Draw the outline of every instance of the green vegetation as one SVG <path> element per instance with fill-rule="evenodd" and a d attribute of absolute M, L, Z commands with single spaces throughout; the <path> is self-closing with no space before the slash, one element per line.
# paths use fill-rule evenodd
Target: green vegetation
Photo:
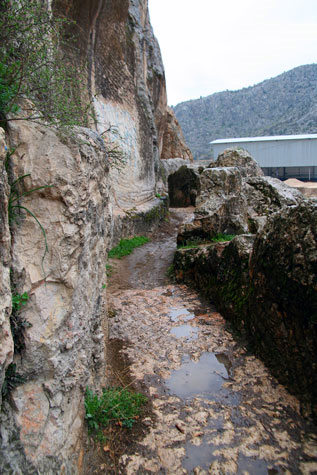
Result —
<path fill-rule="evenodd" d="M 211 242 L 222 242 L 231 241 L 235 236 L 236 235 L 232 235 L 219 233 L 220 234 L 218 234 L 212 238 L 211 237 Z"/>
<path fill-rule="evenodd" d="M 85 402 L 86 416 L 89 432 L 90 433 L 102 439 L 102 429 L 105 429 L 109 424 L 113 422 L 127 428 L 131 428 L 141 411 L 141 407 L 147 402 L 147 397 L 139 393 L 132 392 L 125 388 L 116 387 L 110 387 L 103 390 L 102 395 L 95 394 L 88 388 L 86 389 Z"/>
<path fill-rule="evenodd" d="M 106 274 L 109 279 L 113 271 L 113 266 L 109 264 L 106 264 Z"/>
<path fill-rule="evenodd" d="M 166 276 L 170 278 L 172 280 L 174 280 L 175 276 L 175 271 L 174 264 L 172 264 L 167 268 L 166 275 Z"/>
<path fill-rule="evenodd" d="M 211 243 L 222 242 L 226 242 L 232 240 L 235 236 L 236 235 L 232 235 L 219 233 L 218 234 L 208 240 L 208 239 L 199 238 L 195 238 L 192 240 L 185 240 L 184 243 L 178 245 L 177 248 L 180 249 L 188 249 L 197 248 L 201 245 L 210 245 Z"/>
<path fill-rule="evenodd" d="M 182 244 L 177 246 L 178 249 L 185 249 L 198 248 L 199 246 L 199 244 L 201 244 L 205 243 L 206 245 L 206 242 L 194 241 L 186 241 L 186 244 Z"/>
<path fill-rule="evenodd" d="M 87 107 L 83 106 L 82 99 L 84 83 L 79 73 L 77 62 L 67 61 L 63 53 L 66 49 L 70 52 L 74 43 L 72 38 L 65 38 L 65 28 L 70 23 L 67 19 L 55 18 L 46 6 L 46 2 L 40 2 L 36 0 L 2 0 L 0 4 L 0 125 L 5 125 L 8 120 L 37 120 L 58 126 L 64 126 L 85 125 L 87 114 Z M 20 101 L 25 98 L 31 101 Z M 81 65 L 81 70 L 86 69 Z M 20 117 L 15 117 L 18 112 Z"/>
<path fill-rule="evenodd" d="M 149 242 L 149 238 L 144 236 L 136 236 L 136 237 L 129 239 L 121 239 L 119 243 L 119 244 L 109 251 L 108 257 L 111 258 L 116 258 L 120 259 L 125 256 L 131 254 L 134 248 L 139 247 L 143 245 L 148 242 Z"/>
<path fill-rule="evenodd" d="M 22 306 L 26 304 L 29 299 L 29 296 L 27 292 L 22 293 L 24 294 L 12 294 L 12 311 L 15 312 L 19 311 L 22 307 Z"/>
<path fill-rule="evenodd" d="M 14 353 L 21 353 L 25 348 L 25 329 L 31 327 L 31 324 L 22 316 L 20 311 L 24 305 L 28 302 L 29 298 L 29 294 L 26 292 L 22 293 L 24 294 L 12 293 L 12 312 L 10 318 L 10 324 L 14 345 Z"/>

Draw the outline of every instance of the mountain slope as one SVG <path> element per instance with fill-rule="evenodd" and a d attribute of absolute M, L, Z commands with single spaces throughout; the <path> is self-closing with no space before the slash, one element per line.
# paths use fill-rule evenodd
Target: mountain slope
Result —
<path fill-rule="evenodd" d="M 182 128 L 187 143 L 191 149 L 195 159 L 211 158 L 209 141 L 221 138 L 308 133 L 317 133 L 317 64 L 311 64 L 297 67 L 274 78 L 266 80 L 254 86 L 235 91 L 227 91 L 216 93 L 200 99 L 183 102 L 174 107 L 175 114 Z"/>

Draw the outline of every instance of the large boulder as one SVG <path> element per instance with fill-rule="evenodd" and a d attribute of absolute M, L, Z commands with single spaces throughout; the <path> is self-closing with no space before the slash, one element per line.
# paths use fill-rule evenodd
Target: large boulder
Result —
<path fill-rule="evenodd" d="M 239 167 L 240 171 L 243 176 L 263 176 L 264 174 L 260 167 L 257 163 L 247 151 L 243 149 L 233 149 L 229 148 L 219 155 L 216 161 L 211 163 L 208 167 Z"/>
<path fill-rule="evenodd" d="M 189 148 L 186 144 L 181 128 L 178 122 L 172 109 L 167 107 L 165 118 L 165 125 L 162 140 L 161 159 L 166 159 L 175 158 L 179 157 L 185 160 L 193 161 L 193 157 L 191 152 Z"/>
<path fill-rule="evenodd" d="M 216 166 L 217 161 L 213 168 L 205 168 L 200 175 L 200 192 L 196 201 L 195 220 L 183 226 L 179 232 L 178 242 L 185 242 L 194 237 L 199 237 L 207 239 L 220 233 L 231 234 L 255 233 L 264 226 L 269 215 L 285 207 L 293 206 L 304 200 L 300 192 L 286 185 L 278 179 L 262 176 L 262 171 L 247 152 L 238 150 L 228 150 L 223 154 L 219 156 L 219 163 L 226 164 L 227 166 Z M 234 163 L 238 166 L 228 166 Z"/>

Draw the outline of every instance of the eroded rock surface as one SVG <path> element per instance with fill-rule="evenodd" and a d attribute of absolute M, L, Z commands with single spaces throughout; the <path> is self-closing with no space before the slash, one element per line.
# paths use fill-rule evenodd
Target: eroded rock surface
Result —
<path fill-rule="evenodd" d="M 277 179 L 262 176 L 262 171 L 248 153 L 242 150 L 229 150 L 219 157 L 219 164 L 226 166 L 219 166 L 217 161 L 212 168 L 207 168 L 200 172 L 200 191 L 196 200 L 196 217 L 193 223 L 184 226 L 179 235 L 177 242 L 181 243 L 194 238 L 210 238 L 219 233 L 232 234 L 254 233 L 263 228 L 269 215 L 286 207 L 296 205 L 304 199 L 300 192 L 291 188 Z"/>
<path fill-rule="evenodd" d="M 210 168 L 227 167 L 238 167 L 240 171 L 243 176 L 263 176 L 264 174 L 260 167 L 257 163 L 247 151 L 243 149 L 227 149 L 218 156 L 216 162 L 211 162 L 209 166 Z"/>
<path fill-rule="evenodd" d="M 191 152 L 186 143 L 180 126 L 171 108 L 167 108 L 167 111 L 165 117 L 165 128 L 164 130 L 162 148 L 160 158 L 163 159 L 168 159 L 172 158 L 179 157 L 186 160 L 193 161 L 193 157 Z"/>
<path fill-rule="evenodd" d="M 167 106 L 167 101 L 164 69 L 159 46 L 150 24 L 147 0 L 119 0 L 106 2 L 94 0 L 79 2 L 75 0 L 56 0 L 53 8 L 65 15 L 65 3 L 67 7 L 67 16 L 76 22 L 79 47 L 77 62 L 84 62 L 88 56 L 87 86 L 95 111 L 95 126 L 100 134 L 113 127 L 113 131 L 105 135 L 113 146 L 118 146 L 122 154 L 123 167 L 110 167 L 110 177 L 113 184 L 112 201 L 115 207 L 127 209 L 141 205 L 154 198 L 159 168 L 159 158 L 191 157 L 191 153 L 185 143 L 173 112 Z"/>
<path fill-rule="evenodd" d="M 29 299 L 23 310 L 24 341 L 14 359 L 19 374 L 25 379 L 4 404 L 1 416 L 1 434 L 0 471 L 19 473 L 76 473 L 82 471 L 85 428 L 84 421 L 84 390 L 87 385 L 98 390 L 103 383 L 104 353 L 107 330 L 107 315 L 103 308 L 106 278 L 105 271 L 107 250 L 121 237 L 150 230 L 166 215 L 166 202 L 155 196 L 160 173 L 159 158 L 163 149 L 180 157 L 190 155 L 172 114 L 167 108 L 164 70 L 158 45 L 150 25 L 147 0 L 86 1 L 68 0 L 48 0 L 53 14 L 65 16 L 72 21 L 65 27 L 69 36 L 75 35 L 77 46 L 64 52 L 68 60 L 78 65 L 85 88 L 83 99 L 93 104 L 94 112 L 89 118 L 91 129 L 77 129 L 70 139 L 53 129 L 22 121 L 11 122 L 8 132 L 8 144 L 17 149 L 11 160 L 12 180 L 28 174 L 20 183 L 21 200 L 17 200 L 17 215 L 14 225 L 11 252 L 7 210 L 9 190 L 4 169 L 4 148 L 1 134 L 1 168 L 3 172 L 0 187 L 1 268 L 0 345 L 0 383 L 13 355 L 13 345 L 9 324 L 11 293 L 9 277 L 10 251 L 12 255 L 12 281 L 16 294 L 28 293 Z M 45 238 L 49 249 L 45 254 Z"/>
<path fill-rule="evenodd" d="M 106 255 L 110 231 L 108 167 L 105 150 L 97 134 L 89 129 L 79 129 L 66 146 L 52 130 L 41 126 L 17 121 L 10 126 L 10 146 L 17 149 L 11 159 L 11 171 L 16 178 L 28 174 L 21 182 L 19 203 L 24 209 L 18 208 L 13 226 L 12 267 L 12 276 L 15 292 L 21 294 L 27 291 L 29 299 L 23 310 L 23 318 L 28 326 L 18 330 L 24 334 L 25 349 L 14 358 L 18 373 L 24 378 L 25 383 L 18 386 L 11 396 L 11 401 L 5 401 L 1 412 L 1 439 L 0 472 L 11 473 L 16 470 L 20 473 L 58 473 L 62 471 L 73 473 L 81 470 L 85 429 L 84 420 L 84 393 L 87 385 L 99 388 L 104 379 L 106 325 L 103 303 Z M 45 240 L 42 229 L 45 229 L 48 251 L 45 255 Z M 46 187 L 37 191 L 31 191 L 39 187 Z"/>
<path fill-rule="evenodd" d="M 317 338 L 316 327 L 317 293 L 316 269 L 317 261 L 317 235 L 316 204 L 306 201 L 289 207 L 285 206 L 270 216 L 264 228 L 255 235 L 250 234 L 237 236 L 232 241 L 214 244 L 196 249 L 178 250 L 175 256 L 174 263 L 178 279 L 194 285 L 210 299 L 214 300 L 225 317 L 246 334 L 255 352 L 261 356 L 276 376 L 294 392 L 301 400 L 304 413 L 313 413 L 316 417 L 317 387 L 316 372 Z"/>
<path fill-rule="evenodd" d="M 11 311 L 10 267 L 11 259 L 10 251 L 11 245 L 11 239 L 8 220 L 8 208 L 9 188 L 6 169 L 6 161 L 8 149 L 6 144 L 4 131 L 0 127 L 0 168 L 1 172 L 0 187 L 0 275 L 0 388 L 2 388 L 5 376 L 5 372 L 7 368 L 12 361 L 14 351 L 9 319 Z M 2 394 L 0 390 L 0 406 L 1 408 Z"/>

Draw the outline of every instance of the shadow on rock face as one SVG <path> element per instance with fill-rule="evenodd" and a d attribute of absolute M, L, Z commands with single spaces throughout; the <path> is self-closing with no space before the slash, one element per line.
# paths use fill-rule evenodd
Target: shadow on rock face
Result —
<path fill-rule="evenodd" d="M 170 202 L 170 207 L 187 207 L 196 205 L 196 198 L 200 191 L 200 185 L 199 174 L 195 170 L 182 166 L 178 171 L 168 177 L 168 186 Z"/>

